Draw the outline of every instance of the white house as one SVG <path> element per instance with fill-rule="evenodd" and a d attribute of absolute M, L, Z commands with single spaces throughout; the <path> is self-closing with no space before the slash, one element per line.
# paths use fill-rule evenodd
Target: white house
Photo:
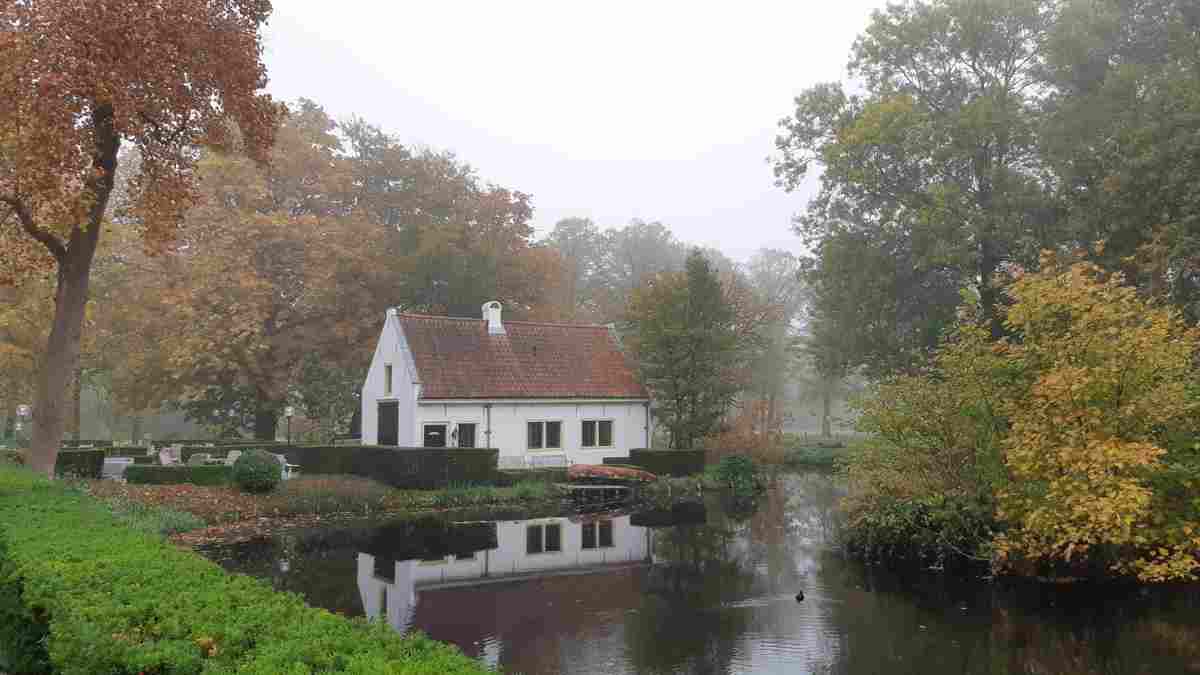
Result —
<path fill-rule="evenodd" d="M 501 304 L 493 301 L 482 306 L 483 319 L 445 317 L 400 313 L 389 309 L 362 392 L 362 443 L 411 447 L 497 447 L 502 467 L 601 462 L 604 457 L 628 456 L 629 449 L 649 446 L 652 423 L 648 393 L 638 381 L 612 329 L 606 326 L 502 320 Z"/>

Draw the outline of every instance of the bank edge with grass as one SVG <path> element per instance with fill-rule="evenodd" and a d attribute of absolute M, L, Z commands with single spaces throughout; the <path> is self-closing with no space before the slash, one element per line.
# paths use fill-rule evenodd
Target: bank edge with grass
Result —
<path fill-rule="evenodd" d="M 343 618 L 306 605 L 298 595 L 276 592 L 261 581 L 230 575 L 200 556 L 168 545 L 159 536 L 126 527 L 105 505 L 76 490 L 10 465 L 0 465 L 0 658 L 7 673 L 121 673 L 299 673 L 316 672 L 432 674 L 483 673 L 486 669 L 454 648 L 419 636 L 398 636 L 383 624 Z"/>

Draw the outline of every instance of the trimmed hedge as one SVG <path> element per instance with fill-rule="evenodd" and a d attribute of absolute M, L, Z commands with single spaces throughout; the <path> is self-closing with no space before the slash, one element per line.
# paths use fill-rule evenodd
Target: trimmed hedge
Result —
<path fill-rule="evenodd" d="M 400 448 L 380 446 L 303 446 L 276 449 L 287 457 L 289 462 L 300 466 L 301 474 L 348 474 L 369 478 L 399 488 L 422 489 L 438 489 L 453 483 L 484 483 L 497 481 L 498 449 L 430 448 Z"/>
<path fill-rule="evenodd" d="M 387 673 L 421 675 L 485 673 L 484 667 L 455 649 L 419 635 L 398 636 L 385 623 L 350 620 L 307 606 L 297 594 L 275 592 L 267 583 L 241 575 L 230 575 L 197 554 L 168 545 L 158 536 L 123 527 L 102 503 L 16 467 L 0 467 L 0 650 L 7 672 L 116 673 Z"/>
<path fill-rule="evenodd" d="M 196 466 L 164 466 L 137 464 L 127 466 L 124 475 L 129 484 L 140 484 L 163 485 L 168 484 L 223 485 L 231 482 L 232 472 L 231 467 L 222 465 Z"/>
<path fill-rule="evenodd" d="M 667 450 L 631 449 L 629 458 L 604 458 L 603 463 L 611 465 L 624 465 L 635 466 L 660 476 L 684 476 L 702 473 L 705 467 L 705 450 Z"/>
<path fill-rule="evenodd" d="M 57 475 L 70 476 L 81 478 L 101 478 L 104 460 L 106 455 L 104 449 L 84 450 L 64 450 L 58 453 L 55 467 Z"/>
<path fill-rule="evenodd" d="M 258 442 L 252 443 L 240 442 L 233 445 L 224 445 L 218 444 L 212 447 L 204 446 L 182 446 L 181 451 L 181 459 L 185 462 L 196 454 L 207 453 L 215 457 L 226 457 L 229 452 L 236 451 L 246 452 L 256 449 L 263 449 L 269 452 L 276 452 L 288 446 L 284 443 L 278 442 Z"/>
<path fill-rule="evenodd" d="M 100 478 L 102 474 L 105 451 L 101 449 L 89 450 L 69 450 L 65 449 L 58 452 L 55 469 L 56 475 L 80 478 Z M 25 461 L 25 450 L 2 450 L 0 454 L 0 458 L 9 463 L 23 465 Z"/>
<path fill-rule="evenodd" d="M 78 440 L 65 439 L 61 441 L 62 448 L 77 448 L 84 445 L 89 445 L 95 448 L 111 448 L 115 443 L 111 440 L 88 440 L 84 439 Z"/>

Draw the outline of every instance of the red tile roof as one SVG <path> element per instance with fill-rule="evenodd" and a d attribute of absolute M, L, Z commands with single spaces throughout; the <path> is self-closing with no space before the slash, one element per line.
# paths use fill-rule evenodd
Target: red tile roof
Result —
<path fill-rule="evenodd" d="M 422 385 L 421 399 L 562 398 L 649 398 L 645 388 L 638 383 L 631 366 L 611 330 L 605 326 L 504 321 L 505 335 L 489 335 L 485 320 L 406 314 L 398 316 Z"/>

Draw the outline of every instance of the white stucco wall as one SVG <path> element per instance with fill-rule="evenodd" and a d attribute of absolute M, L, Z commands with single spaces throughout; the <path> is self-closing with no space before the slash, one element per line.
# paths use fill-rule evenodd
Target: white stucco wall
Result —
<path fill-rule="evenodd" d="M 415 375 L 415 369 L 396 316 L 393 310 L 388 311 L 362 390 L 361 403 L 361 443 L 368 445 L 378 444 L 378 404 L 382 401 L 396 401 L 399 406 L 399 423 L 398 444 L 402 446 L 420 445 L 418 428 L 415 424 L 415 402 L 419 394 L 419 384 Z M 387 396 L 384 379 L 386 366 L 392 364 L 392 394 Z"/>
<path fill-rule="evenodd" d="M 477 424 L 476 446 L 498 448 L 502 458 L 508 458 L 510 464 L 528 455 L 566 453 L 572 463 L 601 463 L 603 457 L 627 457 L 630 449 L 648 446 L 648 423 L 645 401 L 611 401 L 533 400 L 478 402 L 472 401 L 430 402 L 420 400 L 421 385 L 398 318 L 393 311 L 388 311 L 362 390 L 361 407 L 362 432 L 361 443 L 368 445 L 378 444 L 378 406 L 381 401 L 396 401 L 399 406 L 399 425 L 398 442 L 399 446 L 418 447 L 423 443 L 423 425 L 427 423 L 446 423 L 450 425 L 473 422 Z M 527 448 L 527 421 L 562 421 L 562 449 L 531 450 Z M 582 420 L 613 420 L 613 445 L 605 448 L 582 448 Z M 388 363 L 393 367 L 392 395 L 386 395 L 384 377 Z M 489 440 L 487 408 L 491 405 L 491 436 Z"/>
<path fill-rule="evenodd" d="M 442 585 L 468 583 L 472 580 L 501 579 L 517 576 L 602 570 L 606 566 L 650 561 L 652 542 L 647 528 L 632 526 L 629 515 L 613 519 L 613 547 L 586 549 L 582 547 L 582 525 L 567 518 L 552 518 L 497 523 L 497 549 L 476 552 L 473 558 L 458 559 L 453 556 L 434 561 L 400 561 L 395 563 L 394 579 L 390 581 L 375 574 L 375 558 L 368 554 L 359 553 L 357 580 L 365 614 L 373 618 L 385 615 L 388 623 L 399 630 L 404 630 L 411 620 L 422 588 L 435 588 Z M 558 524 L 561 528 L 563 551 L 532 554 L 526 553 L 526 531 L 530 525 Z"/>
<path fill-rule="evenodd" d="M 478 424 L 476 442 L 479 447 L 498 447 L 502 458 L 519 458 L 528 455 L 566 453 L 572 463 L 600 464 L 603 458 L 628 456 L 630 449 L 646 447 L 647 431 L 646 406 L 644 402 L 571 402 L 555 401 L 537 402 L 517 401 L 499 402 L 491 403 L 491 438 L 489 444 L 487 404 L 450 402 L 436 403 L 419 402 L 417 408 L 417 427 L 421 429 L 428 423 L 446 423 L 450 425 L 472 422 Z M 527 449 L 527 421 L 558 421 L 562 423 L 561 449 Z M 582 424 L 584 420 L 613 420 L 613 443 L 612 447 L 588 448 L 582 447 Z M 421 431 L 418 435 L 418 444 L 423 436 Z"/>

